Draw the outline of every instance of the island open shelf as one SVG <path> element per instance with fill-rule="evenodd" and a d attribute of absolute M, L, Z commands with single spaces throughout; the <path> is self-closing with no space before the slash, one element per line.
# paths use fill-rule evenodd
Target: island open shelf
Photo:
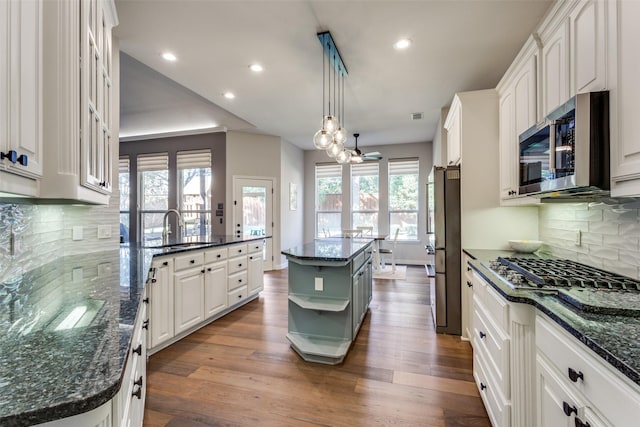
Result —
<path fill-rule="evenodd" d="M 371 258 L 373 239 L 353 239 L 331 238 L 318 240 L 299 247 L 283 251 L 289 261 L 288 318 L 288 332 L 287 337 L 293 349 L 306 361 L 328 364 L 338 364 L 342 362 L 356 336 L 371 300 L 372 262 Z"/>

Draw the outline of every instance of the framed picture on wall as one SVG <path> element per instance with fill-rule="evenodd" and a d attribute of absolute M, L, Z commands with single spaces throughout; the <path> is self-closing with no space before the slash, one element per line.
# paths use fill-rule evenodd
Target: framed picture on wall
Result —
<path fill-rule="evenodd" d="M 297 210 L 297 188 L 296 184 L 292 183 L 290 183 L 289 194 L 289 206 L 291 211 L 293 211 Z"/>

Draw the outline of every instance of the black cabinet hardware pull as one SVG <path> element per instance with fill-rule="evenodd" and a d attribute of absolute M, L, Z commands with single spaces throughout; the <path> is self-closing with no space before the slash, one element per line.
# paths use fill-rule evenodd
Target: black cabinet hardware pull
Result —
<path fill-rule="evenodd" d="M 144 321 L 143 324 L 142 328 L 144 329 L 148 329 L 149 325 L 149 319 L 148 319 Z"/>
<path fill-rule="evenodd" d="M 241 253 L 242 251 L 242 249 L 238 249 L 238 253 Z"/>
<path fill-rule="evenodd" d="M 22 154 L 17 158 L 17 162 L 23 166 L 27 166 L 28 164 L 28 156 L 24 154 Z"/>
<path fill-rule="evenodd" d="M 17 161 L 17 152 L 13 150 L 11 150 L 5 153 L 3 152 L 0 152 L 0 160 L 8 159 L 10 162 L 15 164 Z"/>
<path fill-rule="evenodd" d="M 483 383 L 481 382 L 480 385 L 481 390 L 484 390 L 488 387 Z"/>
<path fill-rule="evenodd" d="M 138 386 L 142 386 L 143 381 L 143 377 L 141 376 L 137 379 L 139 380 L 135 380 L 133 384 Z"/>
<path fill-rule="evenodd" d="M 472 282 L 468 281 L 466 283 L 468 287 L 472 287 L 473 286 Z"/>
<path fill-rule="evenodd" d="M 164 261 L 163 264 L 163 266 L 168 266 L 168 261 Z"/>
<path fill-rule="evenodd" d="M 563 402 L 563 410 L 566 416 L 571 416 L 572 413 L 575 413 L 577 416 L 577 408 L 574 406 L 572 406 L 568 403 L 564 401 Z"/>
<path fill-rule="evenodd" d="M 212 272 L 212 268 L 210 267 L 206 270 L 210 272 L 211 270 Z"/>
<path fill-rule="evenodd" d="M 588 422 L 584 422 L 577 417 L 575 419 L 575 427 L 591 427 L 589 423 Z"/>
<path fill-rule="evenodd" d="M 572 368 L 569 367 L 568 370 L 568 375 L 572 382 L 577 382 L 578 379 L 581 379 L 583 382 L 584 380 L 584 376 L 582 372 L 580 371 L 577 372 L 577 371 Z"/>
<path fill-rule="evenodd" d="M 221 254 L 217 254 L 217 258 L 220 258 L 221 256 Z"/>
<path fill-rule="evenodd" d="M 486 337 L 486 334 L 484 332 L 480 331 L 479 330 L 479 335 L 482 340 L 484 337 Z"/>
<path fill-rule="evenodd" d="M 193 264 L 195 263 L 195 260 L 190 260 L 190 263 Z"/>
<path fill-rule="evenodd" d="M 467 267 L 467 271 L 470 272 L 472 271 L 472 268 L 471 267 Z"/>
<path fill-rule="evenodd" d="M 148 304 L 149 302 L 149 297 L 147 297 L 143 299 L 143 303 Z"/>
<path fill-rule="evenodd" d="M 242 279 L 238 279 L 238 282 L 241 283 L 242 283 Z"/>
<path fill-rule="evenodd" d="M 242 295 L 238 295 L 239 300 L 241 297 L 242 299 Z"/>
<path fill-rule="evenodd" d="M 141 355 L 142 351 L 142 344 L 139 344 L 136 348 L 132 350 L 132 353 L 138 353 L 136 354 Z"/>
<path fill-rule="evenodd" d="M 139 388 L 135 391 L 132 393 L 132 397 L 134 396 L 138 398 L 139 399 L 141 399 L 141 389 L 142 389 L 141 387 Z"/>
<path fill-rule="evenodd" d="M 205 269 L 203 269 L 202 268 L 201 273 L 205 273 Z"/>

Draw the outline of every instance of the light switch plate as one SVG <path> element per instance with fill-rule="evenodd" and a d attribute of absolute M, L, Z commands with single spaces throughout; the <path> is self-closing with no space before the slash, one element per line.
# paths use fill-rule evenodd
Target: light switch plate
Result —
<path fill-rule="evenodd" d="M 323 278 L 321 277 L 315 277 L 315 291 L 323 291 Z"/>
<path fill-rule="evenodd" d="M 72 240 L 76 241 L 83 240 L 83 227 L 81 226 L 73 226 L 72 231 Z"/>
<path fill-rule="evenodd" d="M 109 225 L 98 225 L 97 234 L 98 239 L 103 239 L 112 237 L 111 236 L 111 226 Z"/>

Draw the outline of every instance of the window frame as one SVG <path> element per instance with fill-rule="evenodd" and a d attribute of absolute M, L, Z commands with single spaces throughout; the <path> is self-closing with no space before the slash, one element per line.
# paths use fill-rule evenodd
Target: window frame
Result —
<path fill-rule="evenodd" d="M 340 217 L 340 228 L 339 232 L 341 232 L 343 227 L 342 220 L 342 215 L 344 208 L 344 182 L 342 174 L 343 170 L 342 165 L 334 163 L 318 163 L 315 165 L 314 176 L 314 192 L 315 196 L 314 205 L 314 216 L 315 220 L 314 225 L 316 238 L 329 237 L 324 234 L 324 230 L 319 225 L 319 218 L 321 214 L 338 214 Z M 339 178 L 340 196 L 339 200 L 340 208 L 339 210 L 319 210 L 319 197 L 320 195 L 318 190 L 319 176 L 319 170 L 329 174 L 333 173 L 334 174 L 321 177 L 323 178 Z M 331 233 L 330 229 L 327 233 Z"/>
<path fill-rule="evenodd" d="M 420 199 L 419 195 L 420 183 L 420 163 L 419 158 L 411 157 L 413 158 L 399 158 L 389 159 L 387 168 L 388 192 L 388 204 L 387 219 L 390 234 L 394 234 L 395 230 L 392 225 L 392 215 L 397 214 L 415 214 L 415 238 L 407 238 L 407 234 L 403 234 L 401 228 L 401 233 L 398 234 L 398 241 L 413 242 L 420 242 L 419 229 L 419 213 Z M 415 209 L 393 209 L 391 201 L 392 199 L 392 176 L 402 176 L 404 175 L 415 175 L 416 186 L 415 197 Z M 394 164 L 398 165 L 398 169 L 403 168 L 407 169 L 408 167 L 416 171 L 412 173 L 394 173 Z"/>
<path fill-rule="evenodd" d="M 350 183 L 350 216 L 351 224 L 352 228 L 356 228 L 359 226 L 369 226 L 366 224 L 358 224 L 355 219 L 356 215 L 361 214 L 375 214 L 375 219 L 371 225 L 373 228 L 373 234 L 377 234 L 379 231 L 380 205 L 380 166 L 378 162 L 362 162 L 364 163 L 351 164 L 349 177 Z M 375 194 L 377 209 L 354 209 L 356 203 L 353 198 L 361 194 L 361 191 L 354 192 L 356 180 L 353 179 L 360 176 L 375 176 L 377 180 L 376 184 L 377 190 Z M 376 175 L 366 174 L 362 174 L 354 175 L 354 169 L 372 169 L 375 167 L 376 171 Z M 356 205 L 360 205 L 359 199 Z"/>

